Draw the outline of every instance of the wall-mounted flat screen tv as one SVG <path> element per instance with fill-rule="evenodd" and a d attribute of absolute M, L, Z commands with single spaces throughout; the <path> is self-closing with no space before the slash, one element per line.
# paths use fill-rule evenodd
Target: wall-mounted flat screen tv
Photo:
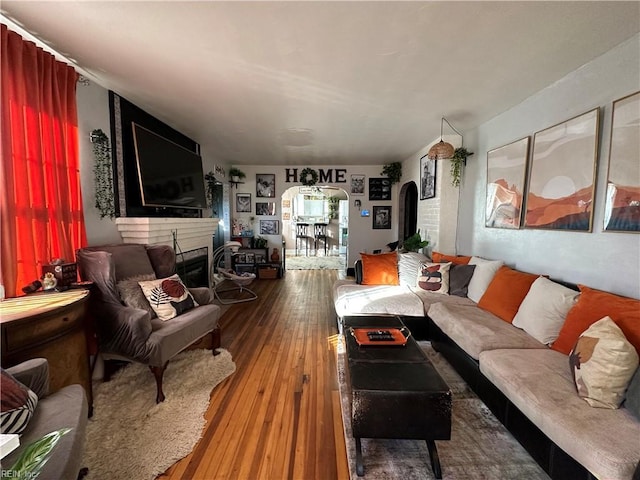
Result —
<path fill-rule="evenodd" d="M 139 180 L 143 205 L 153 207 L 167 207 L 201 209 L 206 208 L 206 201 L 202 160 L 199 155 L 133 122 L 133 132 Z"/>

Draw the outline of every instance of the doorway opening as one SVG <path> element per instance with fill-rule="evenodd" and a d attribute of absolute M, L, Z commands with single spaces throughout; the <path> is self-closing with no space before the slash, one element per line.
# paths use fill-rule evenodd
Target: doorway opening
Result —
<path fill-rule="evenodd" d="M 282 233 L 285 246 L 287 270 L 328 269 L 344 270 L 346 266 L 348 234 L 349 204 L 347 192 L 339 187 L 327 186 L 297 186 L 290 188 L 283 193 L 281 201 L 282 215 Z"/>
<path fill-rule="evenodd" d="M 417 232 L 418 200 L 418 191 L 416 183 L 412 181 L 404 184 L 401 189 L 400 194 L 400 213 L 399 217 L 400 221 L 399 229 L 400 241 L 403 241 Z"/>

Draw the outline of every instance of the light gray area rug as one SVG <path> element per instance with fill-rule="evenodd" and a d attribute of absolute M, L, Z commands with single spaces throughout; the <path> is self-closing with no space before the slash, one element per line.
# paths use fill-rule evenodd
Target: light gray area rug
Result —
<path fill-rule="evenodd" d="M 153 480 L 176 462 L 190 453 L 201 436 L 205 423 L 204 413 L 208 407 L 212 389 L 235 371 L 235 365 L 228 350 L 219 349 L 220 354 L 214 357 L 211 351 L 199 349 L 183 352 L 170 361 L 164 376 L 163 384 L 166 400 L 159 404 L 155 403 L 156 387 L 154 378 L 147 366 L 139 364 L 129 364 L 108 382 L 101 383 L 94 390 L 94 414 L 88 425 L 86 445 L 83 465 L 89 468 L 88 480 L 121 479 Z"/>
<path fill-rule="evenodd" d="M 286 270 L 315 270 L 319 269 L 340 270 L 346 270 L 345 261 L 345 256 L 287 256 L 286 261 Z"/>
<path fill-rule="evenodd" d="M 512 436 L 446 361 L 431 346 L 429 342 L 419 342 L 438 371 L 450 387 L 453 393 L 452 430 L 451 440 L 436 442 L 442 470 L 443 479 L 504 480 L 526 479 L 531 480 L 549 480 L 547 475 Z M 338 370 L 345 438 L 351 479 L 419 480 L 435 478 L 431 466 L 426 442 L 413 440 L 362 439 L 362 446 L 365 475 L 359 478 L 356 473 L 355 444 L 351 430 L 351 413 L 345 377 L 346 355 L 343 348 L 339 348 Z"/>

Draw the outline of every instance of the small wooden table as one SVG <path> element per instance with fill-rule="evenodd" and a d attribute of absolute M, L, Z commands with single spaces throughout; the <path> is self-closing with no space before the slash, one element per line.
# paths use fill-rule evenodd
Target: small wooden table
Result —
<path fill-rule="evenodd" d="M 2 348 L 1 363 L 3 368 L 13 366 L 29 359 L 39 357 L 46 358 L 49 364 L 50 384 L 51 393 L 71 384 L 81 384 L 84 388 L 87 396 L 90 413 L 92 409 L 92 389 L 85 323 L 85 316 L 89 290 L 79 289 L 62 292 L 42 293 L 8 299 L 0 302 L 0 319 Z"/>

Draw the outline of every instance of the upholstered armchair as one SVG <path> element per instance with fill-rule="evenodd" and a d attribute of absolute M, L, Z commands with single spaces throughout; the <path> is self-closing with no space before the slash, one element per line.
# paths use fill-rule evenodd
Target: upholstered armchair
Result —
<path fill-rule="evenodd" d="M 77 251 L 77 260 L 81 278 L 94 283 L 89 302 L 89 310 L 95 324 L 100 353 L 107 364 L 108 360 L 120 360 L 135 361 L 148 365 L 155 377 L 157 388 L 156 402 L 162 402 L 165 398 L 162 387 L 163 374 L 171 358 L 200 339 L 210 334 L 213 354 L 220 345 L 220 330 L 218 326 L 220 308 L 213 304 L 213 296 L 210 289 L 205 287 L 188 289 L 197 306 L 190 308 L 193 304 L 190 299 L 186 309 L 173 303 L 177 316 L 165 321 L 158 318 L 143 294 L 137 282 L 141 280 L 164 279 L 175 273 L 176 255 L 170 246 L 152 246 L 137 244 L 120 244 L 114 245 L 87 247 Z"/>

